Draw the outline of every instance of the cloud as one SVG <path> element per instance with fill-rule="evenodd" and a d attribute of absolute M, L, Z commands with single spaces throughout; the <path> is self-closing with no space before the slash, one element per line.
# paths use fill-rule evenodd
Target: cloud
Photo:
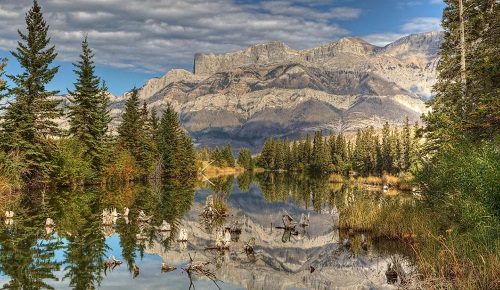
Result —
<path fill-rule="evenodd" d="M 421 17 L 419 18 L 414 18 L 409 21 L 406 23 L 401 27 L 401 31 L 405 33 L 416 33 L 432 31 L 437 30 L 442 30 L 441 25 L 441 19 L 437 18 L 429 17 Z"/>
<path fill-rule="evenodd" d="M 124 2 L 120 0 L 47 0 L 39 2 L 46 21 L 50 25 L 49 35 L 59 54 L 58 60 L 75 62 L 80 54 L 82 40 L 87 34 L 90 47 L 95 53 L 94 61 L 98 64 L 139 71 L 163 73 L 174 67 L 191 68 L 195 52 L 204 52 L 222 53 L 246 48 L 251 45 L 271 41 L 283 41 L 293 48 L 302 49 L 334 41 L 340 37 L 348 35 L 349 31 L 334 22 L 336 20 L 348 20 L 361 16 L 361 10 L 348 7 L 337 7 L 325 10 L 324 5 L 332 2 L 319 0 L 275 1 L 267 1 L 239 4 L 234 0 L 131 0 Z M 32 5 L 32 0 L 2 0 L 0 7 L 0 50 L 14 50 L 18 40 L 17 29 L 26 32 L 24 15 Z"/>

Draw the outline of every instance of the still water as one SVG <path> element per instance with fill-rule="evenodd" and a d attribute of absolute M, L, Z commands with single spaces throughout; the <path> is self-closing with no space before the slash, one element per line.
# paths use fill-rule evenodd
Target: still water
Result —
<path fill-rule="evenodd" d="M 408 201 L 404 195 L 388 195 L 378 191 L 356 190 L 340 184 L 329 184 L 326 178 L 293 177 L 280 174 L 262 174 L 256 177 L 246 174 L 238 177 L 229 176 L 195 183 L 191 181 L 175 181 L 164 184 L 129 184 L 116 188 L 93 188 L 48 192 L 35 192 L 4 206 L 15 214 L 12 218 L 2 217 L 0 237 L 0 288 L 5 289 L 219 289 L 326 289 L 396 289 L 387 283 L 385 272 L 392 257 L 405 257 L 408 250 L 398 243 L 374 242 L 366 232 L 366 248 L 362 246 L 362 234 L 349 235 L 337 229 L 336 210 L 341 220 L 343 208 L 356 205 L 357 201 L 369 197 L 375 207 Z M 188 267 L 198 265 L 200 272 Z"/>

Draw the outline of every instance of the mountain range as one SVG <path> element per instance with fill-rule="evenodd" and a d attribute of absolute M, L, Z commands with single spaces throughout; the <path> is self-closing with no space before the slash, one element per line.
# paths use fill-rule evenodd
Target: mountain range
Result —
<path fill-rule="evenodd" d="M 432 97 L 432 87 L 437 79 L 438 49 L 443 40 L 442 33 L 437 31 L 406 36 L 384 47 L 375 46 L 359 38 L 343 38 L 335 42 L 304 50 L 294 50 L 281 41 L 255 45 L 243 50 L 222 54 L 195 54 L 193 72 L 181 69 L 170 70 L 163 77 L 150 79 L 139 91 L 139 99 L 160 112 L 166 103 L 170 103 L 178 113 L 182 125 L 193 138 L 194 142 L 200 146 L 221 147 L 230 142 L 235 150 L 242 147 L 250 148 L 253 152 L 260 151 L 263 142 L 271 136 L 283 138 L 298 139 L 319 130 L 333 133 L 353 131 L 369 126 L 380 127 L 386 122 L 392 125 L 401 125 L 407 116 L 413 122 L 420 120 L 421 114 L 429 111 L 424 102 Z M 126 100 L 131 94 L 127 93 L 121 96 L 112 97 L 112 113 L 118 123 Z"/>

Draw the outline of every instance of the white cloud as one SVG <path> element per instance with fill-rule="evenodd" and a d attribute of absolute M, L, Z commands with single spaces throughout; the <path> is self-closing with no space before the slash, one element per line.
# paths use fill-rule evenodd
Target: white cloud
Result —
<path fill-rule="evenodd" d="M 332 18 L 343 20 L 347 20 L 354 19 L 358 18 L 361 14 L 362 13 L 361 9 L 345 7 L 340 7 L 336 8 L 333 8 L 330 13 Z"/>
<path fill-rule="evenodd" d="M 251 45 L 271 41 L 283 41 L 296 50 L 331 42 L 350 33 L 347 30 L 330 22 L 336 19 L 344 20 L 359 17 L 361 10 L 347 7 L 340 7 L 325 11 L 323 7 L 316 6 L 332 3 L 323 0 L 271 1 L 242 5 L 238 5 L 232 0 L 131 0 L 124 2 L 120 0 L 47 0 L 39 2 L 46 21 L 50 26 L 49 35 L 59 54 L 58 59 L 72 62 L 76 60 L 81 51 L 81 43 L 85 35 L 88 35 L 89 44 L 95 55 L 95 63 L 143 71 L 163 73 L 176 66 L 182 66 L 188 68 L 192 65 L 194 53 L 199 52 L 223 53 L 246 48 Z M 18 40 L 17 29 L 25 31 L 24 15 L 32 5 L 32 0 L 1 0 L 0 11 L 0 50 L 14 50 Z"/>
<path fill-rule="evenodd" d="M 401 31 L 407 33 L 416 33 L 432 31 L 437 30 L 441 30 L 441 19 L 437 18 L 427 17 L 422 17 L 420 18 L 414 18 L 412 19 L 401 27 Z"/>

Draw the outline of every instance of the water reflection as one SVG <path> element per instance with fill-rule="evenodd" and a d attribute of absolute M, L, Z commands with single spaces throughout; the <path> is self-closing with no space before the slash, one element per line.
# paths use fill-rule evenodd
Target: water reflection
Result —
<path fill-rule="evenodd" d="M 76 289 L 115 289 L 119 287 L 127 289 L 161 288 L 166 281 L 176 289 L 187 289 L 193 286 L 228 289 L 276 289 L 301 288 L 328 289 L 335 287 L 383 288 L 387 286 L 384 273 L 391 255 L 402 255 L 400 244 L 393 248 L 373 242 L 368 235 L 339 231 L 339 213 L 369 197 L 376 204 L 388 203 L 382 195 L 354 191 L 342 185 L 330 184 L 326 178 L 269 173 L 253 176 L 249 174 L 211 179 L 205 188 L 194 189 L 194 181 L 190 180 L 168 182 L 164 184 L 129 184 L 118 188 L 69 190 L 35 195 L 9 206 L 16 215 L 5 218 L 0 238 L 0 287 L 7 288 L 59 289 L 70 287 Z"/>

